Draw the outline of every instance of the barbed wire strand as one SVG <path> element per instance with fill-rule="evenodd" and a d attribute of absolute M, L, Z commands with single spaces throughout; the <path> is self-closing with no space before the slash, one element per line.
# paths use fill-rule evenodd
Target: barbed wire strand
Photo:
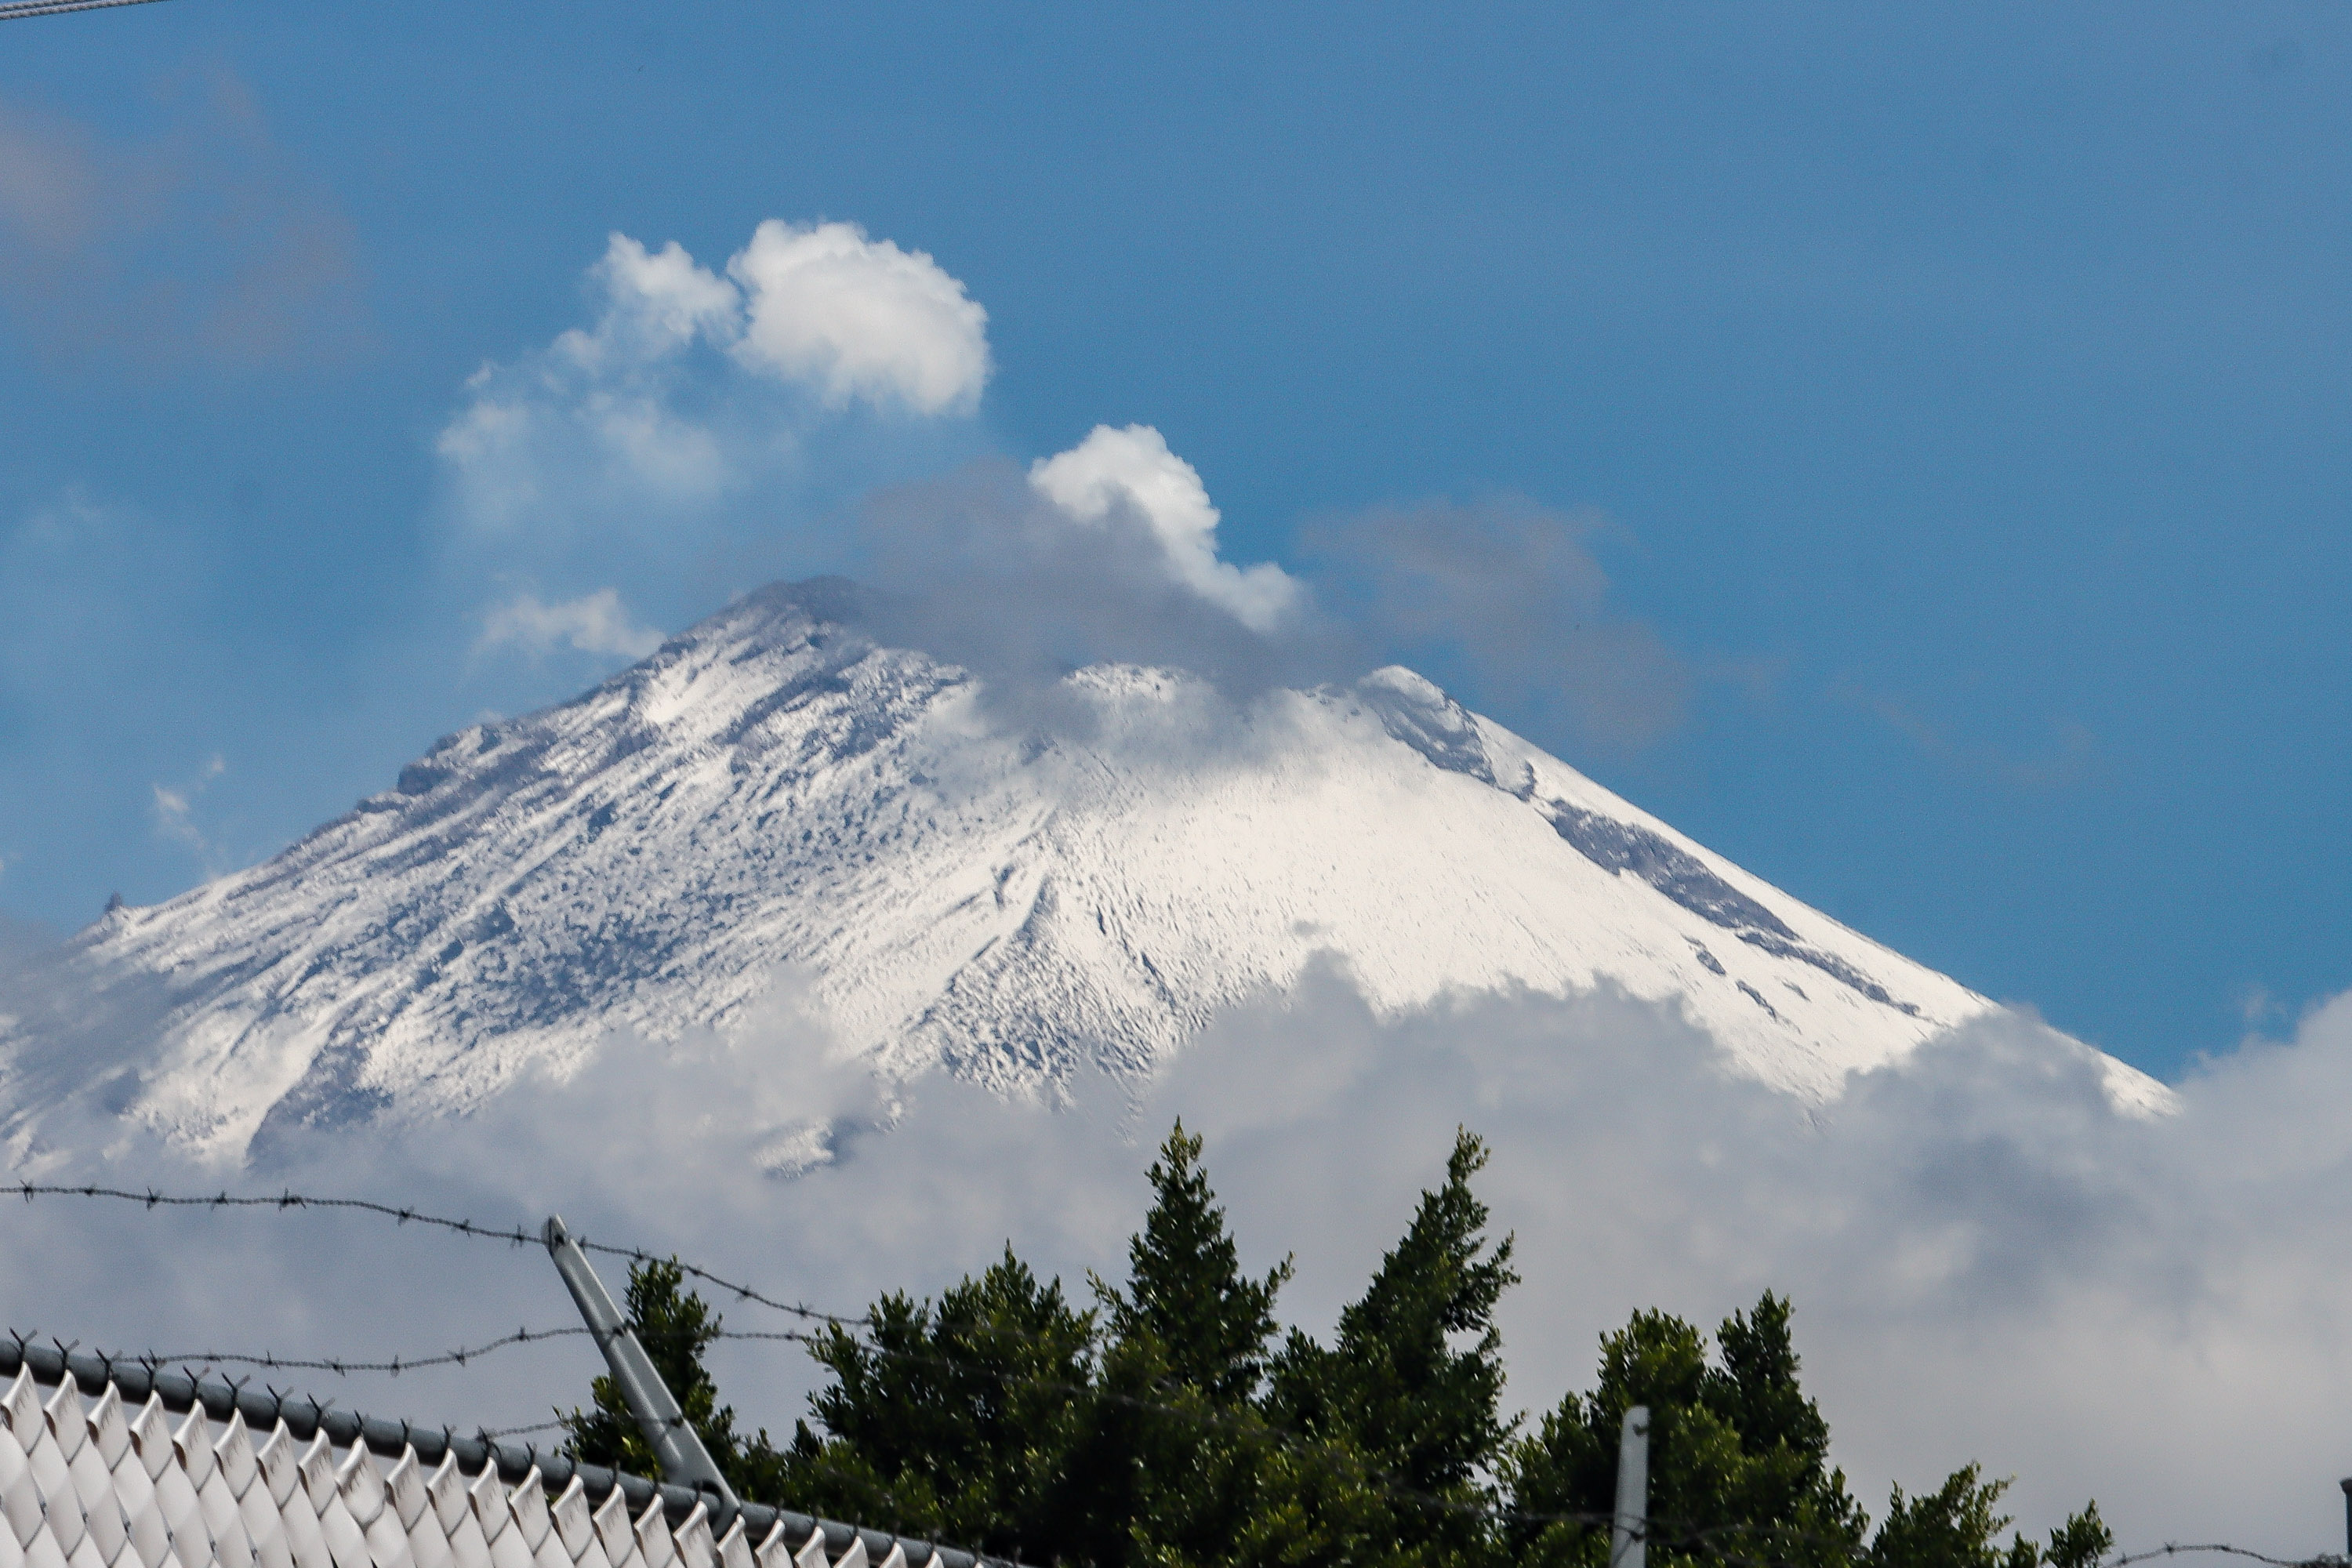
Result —
<path fill-rule="evenodd" d="M 15 1195 L 28 1203 L 37 1197 L 71 1196 L 124 1201 L 145 1208 L 236 1209 L 278 1211 L 312 1210 L 362 1212 L 475 1238 L 521 1246 L 541 1245 L 543 1237 L 519 1226 L 503 1228 L 428 1213 L 417 1208 L 357 1198 L 319 1196 L 285 1190 L 275 1195 L 167 1194 L 152 1188 L 137 1190 L 90 1184 L 47 1184 L 19 1182 L 0 1186 L 0 1197 Z M 572 1239 L 584 1251 L 627 1259 L 635 1263 L 671 1263 L 689 1276 L 731 1296 L 811 1321 L 854 1325 L 863 1318 L 824 1311 L 800 1302 L 786 1301 L 692 1264 L 635 1247 L 597 1242 L 574 1235 Z"/>
<path fill-rule="evenodd" d="M 44 1184 L 21 1181 L 0 1188 L 0 1196 L 17 1195 L 22 1201 L 58 1196 L 105 1199 L 134 1204 L 147 1209 L 236 1209 L 282 1213 L 302 1210 L 363 1213 L 514 1247 L 543 1244 L 543 1237 L 517 1226 L 503 1228 L 425 1212 L 415 1206 L 356 1198 L 299 1194 L 284 1188 L 276 1195 L 233 1194 L 224 1190 L 213 1194 L 166 1194 L 153 1187 L 132 1189 L 93 1184 Z M 637 1247 L 597 1242 L 575 1234 L 572 1238 L 583 1251 L 626 1259 L 633 1264 L 665 1264 L 735 1298 L 852 1332 L 868 1330 L 869 1313 L 845 1314 L 786 1301 L 672 1255 L 665 1257 Z M 1049 1343 L 1045 1335 L 1000 1325 L 991 1331 L 1040 1346 Z M 1227 1371 L 1260 1363 L 1261 1357 L 1244 1355 L 1227 1359 Z M 780 1333 L 769 1337 L 814 1343 L 796 1334 Z M 760 1336 L 738 1332 L 725 1337 L 751 1339 Z"/>
<path fill-rule="evenodd" d="M 2278 1568 L 2318 1568 L 2322 1565 L 2340 1568 L 2347 1559 L 2334 1554 L 2324 1554 L 2304 1559 L 2282 1559 L 2228 1543 L 2168 1543 L 2142 1552 L 2101 1559 L 2102 1568 L 2127 1568 L 2131 1565 L 2160 1558 L 2181 1554 L 2200 1553 L 2224 1554 L 2245 1558 Z"/>
<path fill-rule="evenodd" d="M 394 1358 L 376 1362 L 334 1357 L 304 1358 L 278 1355 L 267 1350 L 257 1353 L 212 1351 L 164 1353 L 126 1359 L 151 1364 L 188 1365 L 250 1365 L 274 1370 L 305 1370 L 331 1372 L 340 1376 L 380 1373 L 394 1376 L 444 1365 L 466 1366 L 498 1351 L 516 1345 L 590 1334 L 592 1331 L 583 1326 L 541 1330 L 521 1329 L 479 1345 L 424 1356 Z"/>
<path fill-rule="evenodd" d="M 79 1197 L 126 1202 L 146 1209 L 234 1209 L 279 1213 L 307 1210 L 362 1213 L 438 1229 L 473 1239 L 495 1241 L 511 1247 L 543 1245 L 543 1237 L 518 1226 L 502 1227 L 428 1213 L 415 1206 L 349 1197 L 323 1196 L 282 1189 L 278 1194 L 169 1194 L 155 1188 L 133 1189 L 94 1184 L 45 1184 L 22 1181 L 0 1186 L 0 1197 L 14 1195 L 28 1203 L 38 1197 Z M 645 1265 L 664 1264 L 732 1297 L 854 1333 L 868 1330 L 870 1314 L 833 1312 L 798 1301 L 786 1301 L 671 1254 L 667 1257 L 637 1247 L 604 1243 L 575 1234 L 571 1237 L 583 1250 Z M 1045 1334 L 999 1324 L 990 1332 L 1039 1346 L 1050 1343 Z M 1262 1365 L 1264 1357 L 1244 1354 L 1228 1358 L 1223 1366 L 1228 1371 Z M 814 1343 L 803 1336 L 780 1332 L 767 1337 Z M 748 1332 L 732 1332 L 724 1337 L 748 1339 L 762 1337 Z"/>

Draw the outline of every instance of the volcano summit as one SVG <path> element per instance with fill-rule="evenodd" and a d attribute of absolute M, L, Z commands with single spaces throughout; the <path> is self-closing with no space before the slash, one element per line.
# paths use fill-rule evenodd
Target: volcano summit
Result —
<path fill-rule="evenodd" d="M 1319 956 L 1339 961 L 1377 1010 L 1404 1009 L 1464 991 L 1614 987 L 1686 1012 L 1749 1074 L 1806 1099 L 1832 1099 L 1849 1071 L 1884 1064 L 1996 1005 L 1816 912 L 1698 846 L 1401 667 L 1340 685 L 1232 700 L 1187 674 L 1127 666 L 1091 666 L 1061 681 L 1043 726 L 1002 712 L 971 673 L 856 631 L 856 589 L 821 579 L 751 594 L 570 703 L 447 736 L 383 792 L 268 860 L 152 907 L 114 909 L 71 943 L 97 1018 L 147 1010 L 136 1036 L 103 1040 L 26 1009 L 0 1021 L 12 1141 L 26 1149 L 50 1104 L 91 1098 L 193 1150 L 236 1161 L 275 1129 L 467 1110 L 541 1062 L 563 1070 L 599 1048 L 738 1028 L 788 973 L 841 1044 L 894 1077 L 940 1068 L 1005 1091 L 1048 1083 L 1084 1067 L 1147 1072 L 1226 1007 L 1287 987 Z M 2107 1080 L 2118 1099 L 2154 1104 L 2161 1089 L 2112 1062 Z"/>

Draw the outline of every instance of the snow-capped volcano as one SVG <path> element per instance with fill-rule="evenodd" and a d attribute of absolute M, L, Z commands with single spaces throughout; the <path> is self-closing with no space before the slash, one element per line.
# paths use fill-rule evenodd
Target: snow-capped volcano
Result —
<path fill-rule="evenodd" d="M 1001 1089 L 1039 1083 L 1086 1064 L 1148 1070 L 1226 1006 L 1291 983 L 1320 954 L 1341 961 L 1376 1009 L 1404 1009 L 1454 991 L 1520 986 L 1554 994 L 1604 984 L 1683 1008 L 1759 1079 L 1811 1098 L 1995 1005 L 1753 879 L 1399 667 L 1344 687 L 1275 691 L 1235 704 L 1184 674 L 1098 666 L 1068 677 L 1044 727 L 1002 718 L 967 671 L 850 630 L 854 587 L 824 580 L 751 595 L 571 703 L 449 735 L 379 795 L 266 862 L 152 908 L 115 910 L 76 940 L 97 983 L 161 995 L 162 1026 L 126 1058 L 99 1066 L 106 1100 L 184 1145 L 234 1159 L 270 1125 L 464 1110 L 539 1061 L 570 1064 L 623 1031 L 654 1041 L 736 1025 L 791 971 L 839 1038 L 895 1075 L 940 1066 Z M 89 1087 L 17 1023 L 4 1089 L 20 1135 L 49 1098 Z M 2142 1100 L 2163 1091 L 2116 1063 L 2116 1093 Z"/>

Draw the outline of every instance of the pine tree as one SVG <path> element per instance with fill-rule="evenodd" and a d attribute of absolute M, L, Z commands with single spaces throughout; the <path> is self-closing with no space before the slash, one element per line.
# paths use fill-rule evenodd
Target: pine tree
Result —
<path fill-rule="evenodd" d="M 1160 1346 L 1167 1382 L 1197 1389 L 1213 1404 L 1231 1407 L 1253 1396 L 1264 1373 L 1268 1344 L 1275 1331 L 1274 1300 L 1293 1271 L 1288 1258 L 1258 1281 L 1242 1277 L 1235 1244 L 1199 1163 L 1204 1142 L 1198 1135 L 1187 1135 L 1180 1118 L 1147 1173 L 1156 1196 L 1142 1230 L 1129 1239 L 1130 1285 L 1123 1294 L 1097 1282 L 1115 1339 L 1124 1343 L 1150 1338 Z"/>
<path fill-rule="evenodd" d="M 1219 1558 L 1230 1549 L 1235 1521 L 1255 1510 L 1267 1433 L 1251 1401 L 1262 1379 L 1275 1325 L 1272 1304 L 1292 1270 L 1287 1258 L 1258 1281 L 1240 1273 L 1237 1247 L 1200 1163 L 1203 1142 L 1177 1121 L 1147 1174 L 1155 1196 L 1141 1230 L 1129 1239 L 1129 1279 L 1124 1291 L 1095 1280 L 1109 1329 L 1089 1431 L 1074 1460 L 1071 1481 L 1086 1526 L 1088 1560 L 1104 1565 L 1132 1561 L 1187 1562 L 1194 1552 Z"/>
<path fill-rule="evenodd" d="M 1597 1387 L 1589 1394 L 1570 1394 L 1512 1452 L 1506 1466 L 1514 1513 L 1506 1531 L 1515 1550 L 1538 1562 L 1588 1564 L 1606 1560 L 1608 1528 L 1559 1515 L 1596 1521 L 1612 1513 L 1620 1431 L 1625 1410 L 1640 1405 L 1650 1409 L 1650 1515 L 1656 1531 L 1646 1554 L 1660 1565 L 1706 1556 L 1677 1543 L 1706 1541 L 1760 1561 L 1820 1565 L 1846 1563 L 1861 1547 L 1867 1523 L 1845 1490 L 1843 1474 L 1827 1468 L 1828 1425 L 1800 1386 L 1787 1303 L 1767 1292 L 1750 1314 L 1735 1313 L 1717 1329 L 1721 1363 L 1711 1363 L 1706 1335 L 1678 1317 L 1654 1310 L 1636 1311 L 1623 1329 L 1603 1336 Z"/>
<path fill-rule="evenodd" d="M 800 1422 L 787 1456 L 788 1488 L 798 1507 L 1045 1562 L 1065 1555 L 1084 1500 L 1074 1497 L 1066 1479 L 1093 1404 L 1095 1314 L 1070 1307 L 1057 1279 L 1045 1284 L 1008 1247 L 1000 1263 L 943 1292 L 935 1304 L 896 1292 L 877 1301 L 866 1320 L 864 1340 L 836 1324 L 811 1350 L 835 1380 L 811 1398 L 815 1425 Z"/>
<path fill-rule="evenodd" d="M 1267 1405 L 1274 1424 L 1353 1451 L 1393 1507 L 1393 1547 L 1402 1552 L 1409 1538 L 1423 1541 L 1440 1556 L 1474 1552 L 1482 1529 L 1475 1507 L 1490 1500 L 1485 1474 L 1501 1456 L 1512 1428 L 1499 1414 L 1504 1375 L 1495 1311 L 1504 1290 L 1518 1278 L 1511 1268 L 1512 1237 L 1489 1246 L 1485 1231 L 1490 1211 L 1471 1191 L 1470 1180 L 1489 1159 L 1482 1141 L 1459 1130 L 1443 1185 L 1423 1194 L 1407 1234 L 1383 1259 L 1364 1296 L 1343 1310 L 1334 1343 L 1328 1350 L 1294 1331 L 1276 1362 Z"/>

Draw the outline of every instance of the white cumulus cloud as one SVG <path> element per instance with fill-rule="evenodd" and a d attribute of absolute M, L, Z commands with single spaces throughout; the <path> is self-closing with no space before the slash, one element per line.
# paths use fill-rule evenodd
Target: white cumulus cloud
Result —
<path fill-rule="evenodd" d="M 896 402 L 925 416 L 974 409 L 991 369 L 984 310 L 929 255 L 869 237 L 860 226 L 837 221 L 802 226 L 770 218 L 758 226 L 749 245 L 730 261 L 727 272 L 747 290 L 748 310 L 736 357 L 757 369 L 817 384 L 835 405 L 861 398 L 878 404 Z"/>
<path fill-rule="evenodd" d="M 550 604 L 529 593 L 489 609 L 475 647 L 478 653 L 510 647 L 537 657 L 564 647 L 593 654 L 643 658 L 656 649 L 663 639 L 660 633 L 634 622 L 614 588 L 607 587 L 574 599 Z"/>
<path fill-rule="evenodd" d="M 1097 425 L 1076 447 L 1034 463 L 1030 469 L 1031 485 L 1071 517 L 1084 523 L 1100 523 L 1125 508 L 1142 520 L 1159 542 L 1176 578 L 1203 598 L 1221 606 L 1254 631 L 1272 631 L 1300 604 L 1300 585 L 1279 566 L 1266 562 L 1244 568 L 1219 560 L 1216 531 L 1222 516 L 1209 498 L 1197 469 L 1171 451 L 1160 433 L 1150 426 L 1133 425 L 1118 429 Z"/>
<path fill-rule="evenodd" d="M 489 363 L 467 383 L 467 397 L 437 437 L 458 520 L 470 538 L 576 539 L 596 531 L 659 534 L 698 506 L 766 490 L 791 475 L 813 421 L 856 405 L 901 421 L 972 413 L 990 371 L 985 310 L 931 258 L 839 222 L 802 226 L 769 219 L 719 272 L 703 266 L 676 240 L 656 249 L 617 232 L 586 276 L 596 318 L 510 363 Z"/>
<path fill-rule="evenodd" d="M 548 599 L 486 609 L 490 644 L 641 652 L 652 634 L 592 615 L 593 589 L 623 581 L 638 613 L 675 624 L 769 576 L 849 567 L 838 518 L 844 496 L 966 457 L 979 438 L 971 422 L 991 368 L 985 311 L 934 258 L 843 223 L 797 225 L 769 220 L 731 259 L 706 265 L 677 240 L 655 245 L 615 232 L 583 277 L 586 319 L 518 356 L 486 363 L 468 381 L 436 439 L 444 487 L 440 539 L 453 580 L 529 583 Z"/>
<path fill-rule="evenodd" d="M 556 350 L 584 366 L 598 366 L 618 352 L 650 358 L 685 347 L 700 331 L 730 342 L 740 330 L 740 296 L 732 285 L 704 268 L 675 240 L 652 254 L 637 240 L 616 232 L 609 237 L 606 254 L 590 271 L 605 293 L 606 310 L 594 331 L 569 330 L 556 340 Z"/>

